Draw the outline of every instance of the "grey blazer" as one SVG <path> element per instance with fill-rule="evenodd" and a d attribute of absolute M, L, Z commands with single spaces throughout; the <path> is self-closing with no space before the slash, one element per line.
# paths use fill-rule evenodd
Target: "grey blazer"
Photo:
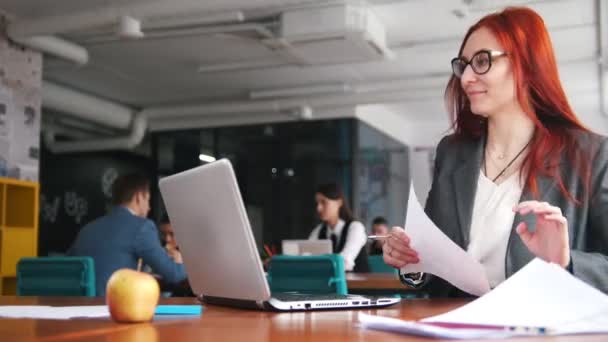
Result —
<path fill-rule="evenodd" d="M 608 140 L 604 137 L 591 133 L 577 132 L 576 137 L 580 149 L 589 152 L 592 165 L 591 187 L 588 193 L 578 205 L 563 196 L 553 178 L 542 176 L 537 177 L 540 200 L 561 208 L 563 214 L 567 219 L 568 223 L 572 265 L 572 271 L 575 276 L 608 294 Z M 471 140 L 456 139 L 453 135 L 442 138 L 437 148 L 433 182 L 427 201 L 425 210 L 427 214 L 442 231 L 457 244 L 465 250 L 468 246 L 470 228 L 477 183 L 480 171 L 485 139 Z M 505 261 L 505 273 L 508 278 L 534 258 L 515 231 L 515 227 L 522 219 L 516 214 L 509 239 Z M 584 186 L 566 158 L 561 158 L 560 167 L 566 189 L 578 199 L 584 194 Z M 423 287 L 433 296 L 459 296 L 465 295 L 446 282 L 436 277 L 431 277 Z M 523 190 L 521 201 L 535 199 L 527 187 Z"/>

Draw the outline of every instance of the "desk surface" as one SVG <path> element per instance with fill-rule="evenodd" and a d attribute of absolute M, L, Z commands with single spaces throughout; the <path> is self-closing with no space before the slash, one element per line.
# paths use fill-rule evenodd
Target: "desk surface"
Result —
<path fill-rule="evenodd" d="M 45 341 L 110 341 L 114 342 L 199 341 L 288 341 L 292 342 L 307 341 L 329 342 L 334 341 L 419 341 L 428 342 L 432 340 L 385 332 L 361 329 L 357 325 L 357 316 L 358 312 L 411 320 L 418 319 L 444 312 L 464 304 L 466 300 L 440 300 L 434 299 L 406 301 L 388 308 L 372 310 L 329 311 L 278 313 L 235 309 L 209 305 L 205 305 L 202 316 L 193 318 L 156 320 L 150 323 L 132 324 L 117 324 L 108 319 L 50 320 L 0 319 L 0 338 L 3 342 L 28 340 Z M 98 298 L 78 298 L 0 297 L 0 305 L 86 305 L 101 304 L 102 300 Z M 608 340 L 608 335 L 591 335 L 587 336 L 564 336 L 552 339 L 534 338 L 520 338 L 513 340 L 518 342 L 541 341 L 587 341 L 598 342 Z M 173 304 L 196 303 L 194 298 L 172 298 L 162 300 L 162 304 Z"/>

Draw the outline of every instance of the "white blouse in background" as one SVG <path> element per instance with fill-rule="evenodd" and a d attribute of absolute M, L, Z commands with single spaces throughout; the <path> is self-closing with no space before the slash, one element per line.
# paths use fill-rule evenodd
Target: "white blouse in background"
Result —
<path fill-rule="evenodd" d="M 520 179 L 519 172 L 515 172 L 504 181 L 497 185 L 480 172 L 474 203 L 468 247 L 467 252 L 482 264 L 486 272 L 491 287 L 493 288 L 505 280 L 505 262 L 507 246 L 515 214 L 512 209 L 519 202 L 523 189 Z"/>
<path fill-rule="evenodd" d="M 358 255 L 367 242 L 367 234 L 364 225 L 358 221 L 352 221 L 349 228 L 344 247 L 339 255 L 343 256 L 345 271 L 353 271 L 355 264 L 355 260 Z M 329 239 L 332 233 L 336 235 L 337 241 L 340 241 L 341 236 L 345 223 L 342 219 L 339 219 L 335 227 L 332 228 L 328 226 L 326 239 Z M 320 231 L 322 227 L 321 223 L 314 228 L 309 237 L 309 240 L 317 240 Z"/>

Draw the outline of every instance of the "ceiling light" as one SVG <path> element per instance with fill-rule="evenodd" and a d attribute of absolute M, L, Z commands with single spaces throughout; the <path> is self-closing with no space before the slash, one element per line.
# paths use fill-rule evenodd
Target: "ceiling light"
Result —
<path fill-rule="evenodd" d="M 212 156 L 204 154 L 199 154 L 199 160 L 203 161 L 208 163 L 216 161 L 216 158 Z"/>
<path fill-rule="evenodd" d="M 251 91 L 250 96 L 251 99 L 256 99 L 297 96 L 316 95 L 321 95 L 331 93 L 344 93 L 352 91 L 351 86 L 340 82 L 340 84 L 330 84 L 306 86 L 263 90 Z"/>
<path fill-rule="evenodd" d="M 232 11 L 230 12 L 221 12 L 210 14 L 193 13 L 181 16 L 175 16 L 166 18 L 154 18 L 146 20 L 144 24 L 145 29 L 169 29 L 187 26 L 199 26 L 215 24 L 238 23 L 244 22 L 245 16 L 242 11 Z"/>
<path fill-rule="evenodd" d="M 288 63 L 266 60 L 255 60 L 253 61 L 231 62 L 203 65 L 199 66 L 197 70 L 198 73 L 225 72 L 229 71 L 250 70 L 267 68 L 283 66 Z"/>
<path fill-rule="evenodd" d="M 127 16 L 121 16 L 118 25 L 116 34 L 121 38 L 130 39 L 138 39 L 143 37 L 144 35 L 141 29 L 141 22 L 133 17 Z"/>

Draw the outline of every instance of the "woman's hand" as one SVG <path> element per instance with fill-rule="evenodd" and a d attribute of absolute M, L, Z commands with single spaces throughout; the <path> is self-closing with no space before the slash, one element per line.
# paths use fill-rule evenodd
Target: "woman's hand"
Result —
<path fill-rule="evenodd" d="M 570 263 L 570 250 L 568 232 L 568 224 L 567 219 L 563 216 L 560 208 L 549 204 L 547 202 L 531 201 L 524 201 L 515 206 L 512 210 L 521 215 L 532 214 L 537 216 L 536 228 L 534 232 L 529 232 L 526 222 L 519 223 L 515 230 L 529 250 L 535 255 L 546 261 L 558 264 L 565 268 Z"/>
<path fill-rule="evenodd" d="M 418 253 L 410 247 L 410 240 L 402 227 L 393 227 L 388 237 L 383 245 L 383 258 L 385 263 L 396 268 L 400 268 L 410 264 L 415 264 L 419 262 Z"/>

